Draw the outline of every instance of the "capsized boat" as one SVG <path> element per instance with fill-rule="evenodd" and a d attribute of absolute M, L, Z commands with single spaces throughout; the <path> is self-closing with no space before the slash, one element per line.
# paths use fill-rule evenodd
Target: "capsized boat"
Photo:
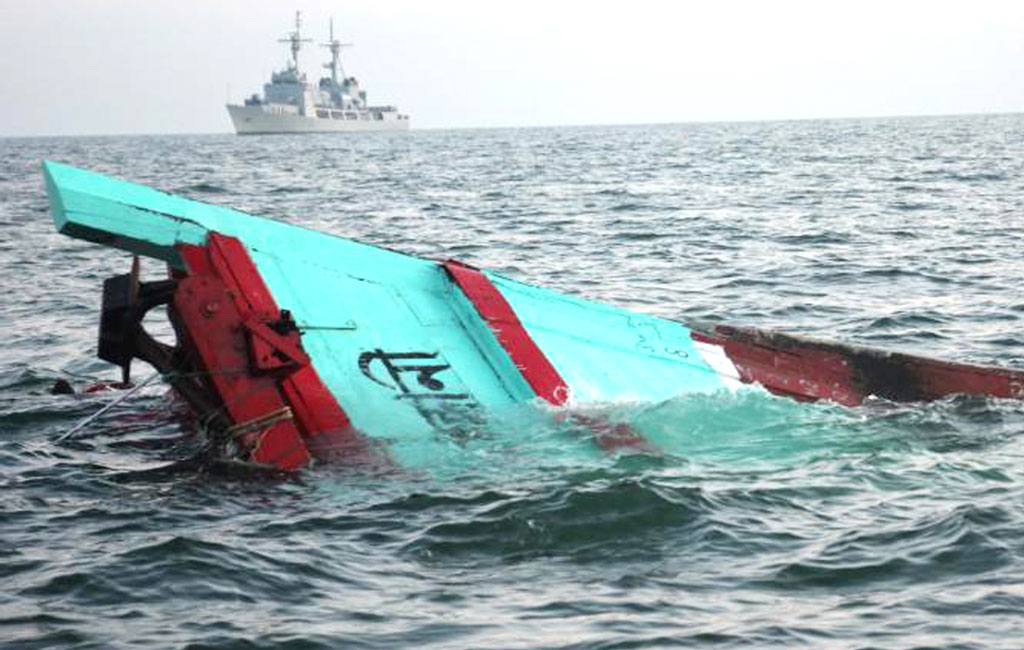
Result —
<path fill-rule="evenodd" d="M 467 440 L 495 413 L 529 402 L 549 406 L 553 415 L 589 429 L 600 447 L 652 450 L 641 431 L 583 414 L 586 406 L 628 400 L 658 401 L 689 393 L 765 390 L 799 400 L 829 400 L 854 407 L 870 396 L 895 401 L 933 400 L 956 393 L 1012 398 L 1024 397 L 1024 371 L 961 364 L 807 339 L 763 330 L 725 326 L 691 326 L 532 286 L 453 260 L 437 262 L 184 198 L 59 163 L 44 162 L 44 175 L 56 228 L 66 235 L 161 260 L 170 268 L 168 280 L 140 283 L 137 269 L 104 281 L 98 356 L 122 367 L 126 382 L 133 358 L 151 364 L 189 405 L 220 456 L 290 471 L 318 461 L 356 461 L 374 457 L 404 468 L 424 465 L 438 447 Z M 165 305 L 177 339 L 174 346 L 156 341 L 141 324 L 146 312 Z"/>

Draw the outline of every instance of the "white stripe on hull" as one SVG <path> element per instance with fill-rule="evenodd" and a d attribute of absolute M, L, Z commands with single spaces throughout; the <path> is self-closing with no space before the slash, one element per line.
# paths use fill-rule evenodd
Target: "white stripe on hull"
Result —
<path fill-rule="evenodd" d="M 721 378 L 726 386 L 732 393 L 743 387 L 739 371 L 731 359 L 727 356 L 723 347 L 694 340 L 694 345 L 703 359 Z"/>
<path fill-rule="evenodd" d="M 398 112 L 385 112 L 382 120 L 345 120 L 311 117 L 294 114 L 278 114 L 265 112 L 262 106 L 242 106 L 228 104 L 227 108 L 237 134 L 306 133 L 339 132 L 404 131 L 409 129 L 409 119 L 398 119 Z"/>

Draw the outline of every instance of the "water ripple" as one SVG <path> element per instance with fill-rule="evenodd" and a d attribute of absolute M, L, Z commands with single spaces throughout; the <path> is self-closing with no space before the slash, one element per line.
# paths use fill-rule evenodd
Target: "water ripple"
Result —
<path fill-rule="evenodd" d="M 0 321 L 7 336 L 0 366 L 0 639 L 11 648 L 638 648 L 642 647 L 1013 648 L 1019 646 L 1024 561 L 1024 406 L 1005 400 L 955 397 L 925 406 L 869 402 L 855 409 L 794 403 L 765 394 L 715 395 L 601 406 L 598 413 L 642 430 L 665 453 L 615 456 L 596 451 L 585 433 L 539 419 L 536 410 L 505 414 L 499 424 L 516 433 L 516 448 L 484 441 L 454 451 L 432 475 L 383 475 L 321 467 L 294 480 L 197 469 L 186 460 L 198 445 L 180 409 L 158 387 L 115 409 L 72 445 L 56 439 L 111 398 L 49 395 L 54 380 L 66 379 L 78 389 L 118 373 L 93 357 L 101 281 L 130 267 L 129 256 L 57 235 L 48 220 L 38 161 L 48 157 L 263 215 L 437 259 L 457 257 L 528 281 L 668 317 L 735 322 L 993 365 L 1023 365 L 1024 296 L 1016 280 L 1024 246 L 1024 185 L 1024 118 L 1012 116 L 423 132 L 352 137 L 161 136 L 6 140 L 0 173 L 0 271 L 8 281 Z M 144 276 L 159 279 L 165 270 L 147 260 Z"/>

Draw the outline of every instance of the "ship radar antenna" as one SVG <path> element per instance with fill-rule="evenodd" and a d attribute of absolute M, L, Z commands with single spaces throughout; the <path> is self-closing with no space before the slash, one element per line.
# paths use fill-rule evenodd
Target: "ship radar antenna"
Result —
<path fill-rule="evenodd" d="M 351 47 L 354 43 L 343 43 L 334 38 L 333 23 L 333 16 L 329 22 L 329 42 L 320 44 L 324 47 L 327 47 L 330 51 L 333 59 L 322 67 L 331 70 L 331 77 L 334 84 L 338 83 L 339 72 L 342 79 L 346 78 L 341 65 L 340 54 L 341 48 L 346 47 Z"/>
<path fill-rule="evenodd" d="M 295 23 L 295 31 L 289 33 L 287 39 L 279 39 L 278 42 L 290 44 L 292 56 L 292 67 L 298 72 L 298 53 L 301 48 L 301 44 L 311 42 L 313 39 L 303 39 L 300 34 L 301 24 L 301 12 L 296 10 Z"/>

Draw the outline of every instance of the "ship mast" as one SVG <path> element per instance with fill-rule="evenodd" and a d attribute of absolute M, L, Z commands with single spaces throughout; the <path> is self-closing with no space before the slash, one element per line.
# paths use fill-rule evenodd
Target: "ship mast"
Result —
<path fill-rule="evenodd" d="M 331 62 L 323 64 L 323 68 L 330 69 L 332 81 L 336 86 L 338 82 L 339 70 L 343 80 L 345 77 L 344 72 L 341 66 L 340 51 L 342 47 L 349 47 L 353 45 L 352 43 L 342 43 L 334 38 L 333 25 L 333 16 L 329 23 L 329 42 L 320 44 L 324 47 L 326 47 L 330 50 L 332 57 Z"/>
<path fill-rule="evenodd" d="M 295 25 L 295 31 L 289 33 L 287 39 L 278 39 L 278 42 L 285 43 L 289 43 L 292 55 L 292 66 L 298 73 L 298 53 L 301 48 L 301 44 L 305 42 L 311 42 L 312 39 L 302 39 L 300 34 L 301 22 L 301 12 L 296 10 Z"/>

